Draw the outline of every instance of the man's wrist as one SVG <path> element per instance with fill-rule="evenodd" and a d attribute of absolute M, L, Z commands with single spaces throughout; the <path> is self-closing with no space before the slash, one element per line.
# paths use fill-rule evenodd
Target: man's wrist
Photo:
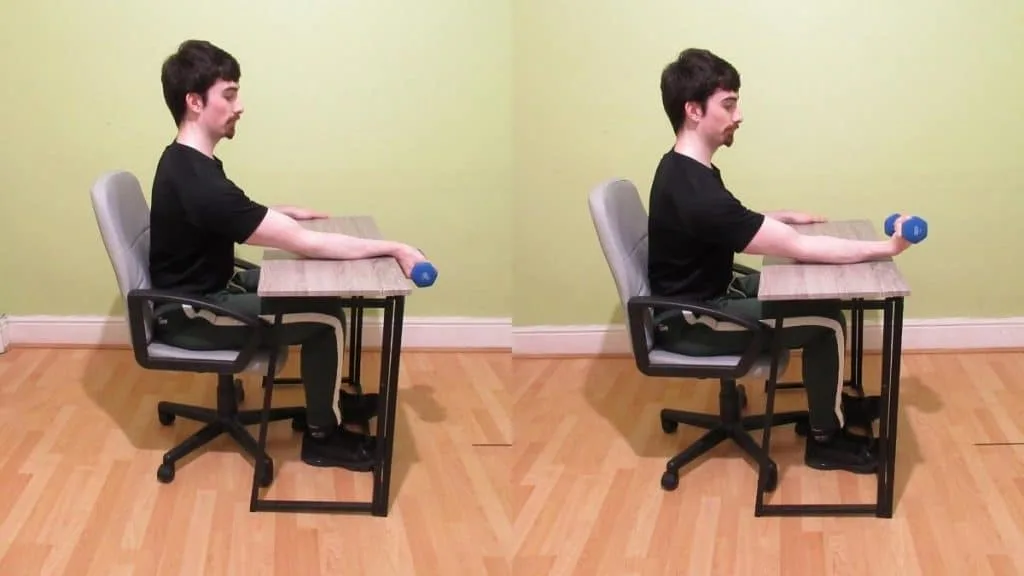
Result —
<path fill-rule="evenodd" d="M 404 250 L 404 245 L 398 242 L 394 241 L 383 241 L 384 243 L 383 250 L 386 255 L 393 257 L 397 259 L 400 258 Z"/>
<path fill-rule="evenodd" d="M 886 255 L 891 257 L 899 255 L 903 250 L 900 241 L 901 240 L 894 236 L 886 239 Z"/>

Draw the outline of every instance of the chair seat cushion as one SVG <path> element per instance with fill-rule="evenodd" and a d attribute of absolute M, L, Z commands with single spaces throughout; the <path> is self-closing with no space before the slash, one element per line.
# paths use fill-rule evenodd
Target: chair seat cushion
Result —
<path fill-rule="evenodd" d="M 221 362 L 227 365 L 233 362 L 238 358 L 240 350 L 189 350 L 154 341 L 148 345 L 148 354 L 154 358 L 180 360 L 197 360 Z M 270 356 L 269 351 L 261 350 L 256 352 L 250 362 L 243 371 L 266 375 L 269 365 Z M 288 360 L 288 347 L 282 347 L 278 352 L 275 372 L 279 373 Z"/>
<path fill-rule="evenodd" d="M 658 349 L 650 351 L 649 358 L 652 366 L 661 367 L 681 366 L 702 367 L 719 367 L 726 368 L 738 365 L 742 357 L 741 355 L 700 356 L 691 356 L 678 354 Z M 771 354 L 764 354 L 755 361 L 745 376 L 751 378 L 767 379 L 771 373 Z M 779 358 L 778 367 L 778 377 L 787 369 L 789 358 L 789 352 L 784 350 Z"/>

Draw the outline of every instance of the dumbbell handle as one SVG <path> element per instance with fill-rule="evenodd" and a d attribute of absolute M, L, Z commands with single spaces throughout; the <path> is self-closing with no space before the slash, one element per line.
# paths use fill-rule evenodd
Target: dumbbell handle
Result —
<path fill-rule="evenodd" d="M 921 242 L 927 237 L 928 226 L 925 220 L 917 216 L 912 216 L 902 223 L 901 230 L 901 235 L 908 241 L 914 244 Z M 884 229 L 886 235 L 892 237 L 895 233 L 895 222 L 902 215 L 898 214 L 892 214 L 885 220 Z"/>

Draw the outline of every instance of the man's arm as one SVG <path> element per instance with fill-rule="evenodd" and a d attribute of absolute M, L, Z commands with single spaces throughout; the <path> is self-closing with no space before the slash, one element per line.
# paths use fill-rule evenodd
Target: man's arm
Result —
<path fill-rule="evenodd" d="M 323 212 L 287 205 L 279 205 L 277 206 L 272 206 L 271 208 L 296 220 L 307 220 L 329 218 L 328 214 Z"/>
<path fill-rule="evenodd" d="M 910 244 L 897 234 L 888 240 L 872 241 L 852 240 L 829 236 L 802 235 L 792 227 L 771 217 L 766 217 L 763 223 L 743 252 L 754 255 L 769 255 L 786 257 L 803 262 L 840 264 L 876 260 L 897 255 L 905 250 Z"/>
<path fill-rule="evenodd" d="M 827 222 L 827 218 L 823 216 L 796 211 L 788 210 L 764 212 L 765 216 L 772 218 L 786 224 L 807 224 Z"/>
<path fill-rule="evenodd" d="M 396 258 L 407 276 L 411 273 L 412 265 L 425 259 L 422 254 L 410 246 L 394 241 L 367 239 L 341 234 L 308 230 L 292 218 L 273 209 L 268 209 L 267 213 L 260 224 L 244 243 L 249 245 L 282 249 L 308 258 L 342 260 L 349 260 L 388 256 Z"/>

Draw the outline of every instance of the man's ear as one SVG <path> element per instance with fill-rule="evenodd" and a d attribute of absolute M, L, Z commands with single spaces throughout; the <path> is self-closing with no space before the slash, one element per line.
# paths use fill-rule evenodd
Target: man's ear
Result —
<path fill-rule="evenodd" d="M 697 102 L 693 101 L 685 102 L 684 109 L 686 117 L 690 120 L 696 122 L 702 119 L 704 112 L 701 105 Z"/>
<path fill-rule="evenodd" d="M 187 94 L 185 98 L 187 108 L 198 115 L 202 111 L 204 104 L 202 96 L 193 92 Z"/>

